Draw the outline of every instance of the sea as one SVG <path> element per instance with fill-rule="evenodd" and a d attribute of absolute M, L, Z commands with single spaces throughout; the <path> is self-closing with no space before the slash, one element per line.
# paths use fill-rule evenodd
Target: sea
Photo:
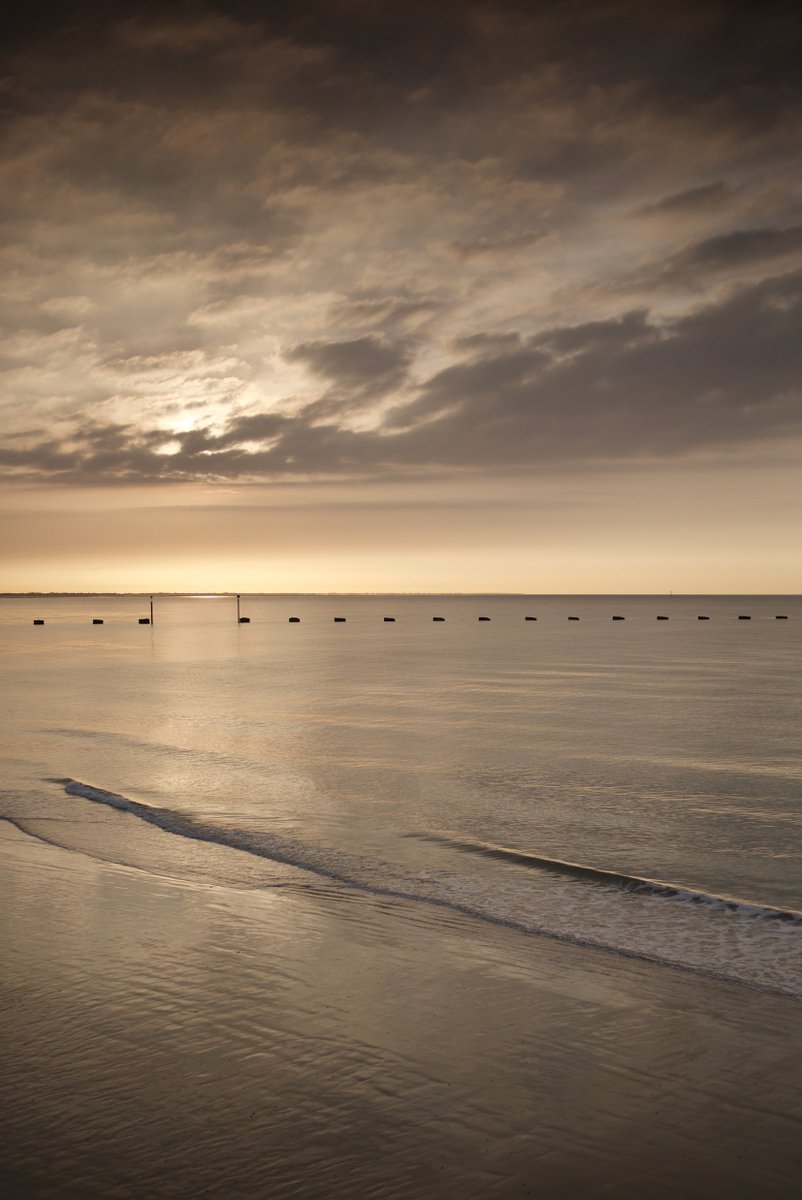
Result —
<path fill-rule="evenodd" d="M 76 853 L 162 875 L 242 889 L 324 882 L 461 912 L 537 936 L 585 945 L 802 999 L 802 605 L 798 597 L 248 596 L 238 602 L 231 596 L 156 596 L 151 625 L 149 596 L 6 598 L 0 604 L 6 745 L 0 817 L 32 837 Z"/>
<path fill-rule="evenodd" d="M 146 594 L 0 597 L 0 1025 L 0 1180 L 4 1194 L 25 1200 L 557 1200 L 784 1199 L 797 1193 L 802 1163 L 802 599 L 790 596 L 242 595 L 154 595 Z"/>

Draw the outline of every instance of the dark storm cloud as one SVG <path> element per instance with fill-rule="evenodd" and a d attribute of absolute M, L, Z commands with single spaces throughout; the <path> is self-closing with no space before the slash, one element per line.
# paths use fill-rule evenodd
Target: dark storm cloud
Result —
<path fill-rule="evenodd" d="M 616 110 L 642 110 L 644 102 L 676 113 L 696 108 L 707 120 L 777 123 L 787 118 L 789 102 L 798 104 L 799 23 L 788 5 L 768 2 L 757 11 L 712 3 L 676 3 L 670 12 L 635 0 L 612 5 L 594 0 L 546 0 L 536 5 L 495 0 L 468 5 L 455 0 L 384 5 L 362 0 L 305 0 L 293 3 L 249 3 L 245 0 L 189 4 L 112 2 L 53 5 L 45 17 L 39 5 L 7 21 L 6 40 L 13 64 L 48 72 L 8 74 L 5 101 L 13 111 L 40 112 L 49 95 L 72 96 L 78 88 L 121 101 L 135 100 L 184 111 L 189 107 L 209 112 L 244 102 L 252 112 L 275 105 L 318 126 L 380 131 L 400 146 L 421 143 L 420 112 L 475 113 L 522 85 L 537 87 L 542 98 L 560 96 L 574 103 L 592 93 L 612 99 Z M 162 162 L 154 182 L 170 176 L 170 162 Z M 539 132 L 530 126 L 530 150 Z"/>
<path fill-rule="evenodd" d="M 3 9 L 0 109 L 4 130 L 0 165 L 1 411 L 11 436 L 38 423 L 47 433 L 7 439 L 0 460 L 13 478 L 90 483 L 409 475 L 425 470 L 534 468 L 543 463 L 686 453 L 798 431 L 798 277 L 788 273 L 802 247 L 798 194 L 800 26 L 784 4 L 745 9 L 714 3 L 503 2 L 378 4 L 364 0 L 158 4 L 107 2 Z"/>
<path fill-rule="evenodd" d="M 335 385 L 347 388 L 370 388 L 373 395 L 381 394 L 396 386 L 403 378 L 410 360 L 409 350 L 402 346 L 388 344 L 371 335 L 343 342 L 319 342 L 302 344 L 284 352 L 289 361 L 306 363 L 312 372 Z"/>
<path fill-rule="evenodd" d="M 310 373 L 327 385 L 322 395 L 305 409 L 304 417 L 310 423 L 319 423 L 364 410 L 370 411 L 376 401 L 390 393 L 402 389 L 412 356 L 408 345 L 388 342 L 373 335 L 367 335 L 360 338 L 337 342 L 323 341 L 298 345 L 286 351 L 284 357 L 288 362 L 304 364 Z"/>
<path fill-rule="evenodd" d="M 544 457 L 558 459 L 680 454 L 696 448 L 712 448 L 802 431 L 802 341 L 797 337 L 802 308 L 802 274 L 769 281 L 676 321 L 655 323 L 639 312 L 618 320 L 549 331 L 532 340 L 525 348 L 449 367 L 428 381 L 416 403 L 396 414 L 395 421 L 434 421 L 426 430 L 427 440 L 454 447 L 454 460 L 519 463 Z"/>
<path fill-rule="evenodd" d="M 669 274 L 693 273 L 700 271 L 720 271 L 747 266 L 779 258 L 797 256 L 802 250 L 802 225 L 779 229 L 766 228 L 737 230 L 710 238 L 694 244 L 671 258 L 665 266 Z"/>

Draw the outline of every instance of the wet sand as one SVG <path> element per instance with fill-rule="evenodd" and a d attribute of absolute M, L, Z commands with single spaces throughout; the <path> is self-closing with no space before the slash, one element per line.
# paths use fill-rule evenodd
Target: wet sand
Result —
<path fill-rule="evenodd" d="M 3 1059 L 0 1092 L 7 1194 L 28 1198 L 188 1200 L 198 1197 L 611 1197 L 785 1197 L 795 1194 L 800 1174 L 802 1011 L 797 1002 L 594 951 L 553 943 L 419 904 L 383 899 L 329 885 L 237 891 L 162 878 L 47 846 L 3 825 L 0 829 Z"/>

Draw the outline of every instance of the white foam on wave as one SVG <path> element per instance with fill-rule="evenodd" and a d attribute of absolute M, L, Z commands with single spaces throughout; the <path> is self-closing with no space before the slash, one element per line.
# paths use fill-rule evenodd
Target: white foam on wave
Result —
<path fill-rule="evenodd" d="M 427 833 L 419 836 L 457 849 L 555 873 L 619 887 L 628 891 L 719 909 L 745 916 L 802 924 L 802 912 L 788 908 L 781 908 L 727 895 L 694 889 L 685 885 L 568 861 L 481 841 L 466 841 L 451 834 L 439 833 Z"/>
<path fill-rule="evenodd" d="M 657 881 L 531 855 L 486 843 L 465 843 L 441 834 L 418 835 L 492 858 L 506 858 L 511 865 L 525 859 L 528 866 L 546 866 L 549 875 L 529 870 L 491 878 L 485 872 L 462 874 L 406 868 L 271 833 L 225 827 L 185 813 L 152 806 L 74 779 L 57 780 L 67 793 L 128 814 L 173 835 L 217 845 L 294 867 L 372 894 L 438 906 L 476 918 L 568 944 L 600 950 L 802 1000 L 802 914 L 789 912 L 780 920 L 755 920 L 766 916 L 780 917 L 786 910 L 677 887 Z M 654 896 L 670 894 L 687 903 L 656 906 Z M 586 878 L 607 885 L 588 888 Z M 535 875 L 543 882 L 533 887 Z"/>

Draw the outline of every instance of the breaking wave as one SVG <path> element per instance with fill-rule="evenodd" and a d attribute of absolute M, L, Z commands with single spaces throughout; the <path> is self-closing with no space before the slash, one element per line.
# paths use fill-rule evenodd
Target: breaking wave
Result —
<path fill-rule="evenodd" d="M 741 915 L 802 924 L 802 912 L 758 903 L 726 895 L 697 890 L 683 885 L 567 861 L 479 841 L 466 841 L 444 834 L 428 833 L 412 835 L 460 850 L 524 866 L 621 888 L 626 891 L 658 897 L 674 899 L 721 909 Z"/>
<path fill-rule="evenodd" d="M 271 864 L 277 864 L 377 896 L 430 905 L 548 939 L 686 971 L 717 980 L 802 999 L 802 912 L 699 890 L 666 881 L 617 872 L 442 833 L 422 832 L 407 835 L 435 843 L 456 854 L 435 867 L 400 865 L 264 831 L 222 825 L 196 815 L 146 804 L 74 779 L 53 780 L 68 794 L 121 812 L 173 836 L 209 844 L 216 853 L 238 851 Z M 79 819 L 64 833 L 70 815 L 46 818 L 52 823 L 40 829 L 38 819 L 2 812 L 0 816 L 33 837 L 115 861 L 123 861 L 125 842 L 110 824 L 102 832 L 106 840 L 103 854 L 85 839 Z M 486 860 L 486 868 L 465 871 L 458 862 L 466 852 Z M 227 864 L 212 882 L 239 887 Z M 274 877 L 257 873 L 253 886 L 275 886 Z M 526 870 L 490 871 L 492 859 Z M 676 904 L 655 904 L 657 898 L 683 902 Z M 114 860 L 115 844 L 121 857 Z"/>

